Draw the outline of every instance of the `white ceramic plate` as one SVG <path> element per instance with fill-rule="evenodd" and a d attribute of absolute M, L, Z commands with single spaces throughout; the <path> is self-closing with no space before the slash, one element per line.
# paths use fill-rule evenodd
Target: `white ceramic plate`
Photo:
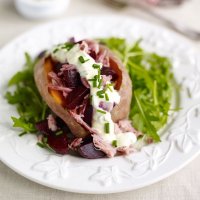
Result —
<path fill-rule="evenodd" d="M 111 16 L 109 17 L 91 17 L 71 19 L 52 23 L 39 27 L 21 36 L 3 48 L 0 52 L 0 65 L 1 69 L 0 78 L 0 111 L 1 115 L 0 120 L 0 157 L 1 161 L 18 173 L 27 178 L 41 184 L 57 189 L 81 193 L 112 193 L 126 191 L 143 187 L 158 181 L 168 176 L 178 170 L 194 158 L 200 151 L 200 61 L 200 57 L 185 40 L 181 38 L 177 35 L 164 29 L 139 20 L 123 17 Z M 178 83 L 182 83 L 182 88 L 180 96 L 180 105 L 183 109 L 175 116 L 173 122 L 163 131 L 162 142 L 158 144 L 151 145 L 143 148 L 141 152 L 130 155 L 126 157 L 117 157 L 110 159 L 89 160 L 81 158 L 74 157 L 70 155 L 60 156 L 53 154 L 36 146 L 36 137 L 32 135 L 27 135 L 21 138 L 17 136 L 18 131 L 12 128 L 12 123 L 9 116 L 17 115 L 15 108 L 7 104 L 4 97 L 7 82 L 14 73 L 21 69 L 24 62 L 24 52 L 27 51 L 34 56 L 43 49 L 47 49 L 53 45 L 64 41 L 73 35 L 76 39 L 114 36 L 126 38 L 130 42 L 139 38 L 143 38 L 142 46 L 146 49 L 170 57 L 173 63 L 173 70 Z M 192 97 L 187 97 L 189 92 Z"/>

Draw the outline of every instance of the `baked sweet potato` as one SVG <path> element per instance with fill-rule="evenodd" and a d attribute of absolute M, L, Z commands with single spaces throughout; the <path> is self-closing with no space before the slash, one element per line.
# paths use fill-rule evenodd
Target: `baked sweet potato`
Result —
<path fill-rule="evenodd" d="M 96 132 L 88 124 L 82 121 L 80 117 L 75 114 L 70 110 L 66 108 L 65 104 L 65 100 L 61 93 L 58 91 L 50 89 L 48 86 L 51 80 L 48 76 L 48 74 L 53 68 L 54 63 L 51 56 L 43 56 L 38 62 L 34 70 L 34 76 L 37 87 L 40 93 L 44 100 L 55 114 L 61 118 L 67 125 L 73 134 L 77 137 L 82 137 L 80 138 L 86 137 L 88 134 Z M 117 56 L 112 53 L 108 48 L 100 44 L 100 51 L 106 51 L 109 59 L 109 64 L 113 71 L 114 70 L 117 75 L 117 80 L 115 80 L 115 89 L 118 90 L 119 94 L 121 97 L 120 103 L 117 105 L 115 105 L 111 113 L 112 118 L 114 122 L 117 122 L 128 117 L 132 93 L 132 87 L 130 79 L 128 74 L 125 68 L 122 63 Z"/>

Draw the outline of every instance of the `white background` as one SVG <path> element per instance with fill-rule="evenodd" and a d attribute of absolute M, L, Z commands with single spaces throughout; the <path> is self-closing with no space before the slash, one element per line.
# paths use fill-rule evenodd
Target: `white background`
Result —
<path fill-rule="evenodd" d="M 198 157 L 186 167 L 174 175 L 156 184 L 137 190 L 118 194 L 102 195 L 88 195 L 68 193 L 47 188 L 32 182 L 18 175 L 9 169 L 3 164 L 0 161 L 0 200 L 63 200 L 68 199 L 72 200 L 79 199 L 84 200 L 88 199 L 101 200 L 159 200 L 171 200 L 175 199 L 180 200 L 200 200 L 200 157 Z M 11 0 L 0 0 L 0 48 L 15 37 L 37 25 L 50 21 L 51 20 L 39 21 L 30 21 L 20 16 L 15 10 Z M 137 17 L 145 19 L 153 23 L 158 23 L 162 25 L 158 20 L 134 8 L 119 10 L 114 9 L 107 6 L 100 0 L 71 0 L 71 4 L 64 14 L 56 19 L 62 19 L 75 16 L 94 14 L 104 15 L 111 14 L 127 15 L 133 17 Z M 158 9 L 156 11 L 173 20 L 179 21 L 187 25 L 200 31 L 200 0 L 188 0 L 188 2 L 178 8 Z M 195 48 L 200 49 L 200 42 L 193 42 L 191 41 Z"/>

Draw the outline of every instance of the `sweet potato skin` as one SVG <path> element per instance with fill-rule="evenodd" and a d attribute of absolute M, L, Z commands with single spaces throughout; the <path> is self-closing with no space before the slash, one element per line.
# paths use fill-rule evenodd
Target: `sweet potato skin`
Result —
<path fill-rule="evenodd" d="M 108 52 L 111 68 L 115 70 L 118 74 L 120 76 L 121 74 L 120 80 L 117 84 L 117 89 L 121 98 L 120 101 L 120 103 L 114 107 L 111 113 L 112 119 L 115 122 L 117 122 L 123 119 L 124 119 L 128 118 L 132 96 L 132 83 L 129 76 L 127 71 L 125 67 L 119 58 L 106 47 L 102 46 L 104 47 L 101 46 L 101 48 L 106 48 Z"/>
<path fill-rule="evenodd" d="M 50 95 L 48 88 L 48 80 L 47 75 L 44 69 L 44 65 L 47 64 L 47 60 L 44 56 L 43 58 L 39 60 L 34 69 L 34 77 L 36 84 L 37 87 L 43 99 L 55 114 L 61 118 L 67 125 L 73 134 L 77 137 L 82 137 L 82 138 L 86 137 L 89 133 L 89 131 L 84 128 L 78 123 L 77 122 L 66 109 L 64 109 L 62 105 L 55 102 L 54 98 Z"/>
<path fill-rule="evenodd" d="M 76 137 L 80 137 L 83 138 L 92 133 L 90 128 L 88 129 L 79 123 L 77 121 L 70 113 L 67 109 L 65 109 L 62 105 L 55 102 L 55 100 L 49 92 L 48 87 L 48 78 L 47 74 L 45 70 L 45 65 L 48 65 L 53 64 L 49 60 L 47 60 L 51 58 L 42 57 L 38 62 L 35 67 L 34 70 L 34 77 L 36 84 L 37 87 L 43 99 L 55 114 L 61 118 L 67 125 L 71 131 Z M 114 122 L 118 122 L 119 120 L 127 118 L 129 113 L 132 94 L 132 88 L 131 81 L 127 72 L 122 63 L 107 47 L 101 46 L 100 47 L 101 49 L 105 49 L 107 50 L 109 55 L 110 63 L 111 64 L 113 69 L 117 71 L 119 76 L 120 76 L 120 84 L 118 84 L 119 89 L 118 91 L 121 97 L 120 103 L 114 107 L 111 113 Z"/>

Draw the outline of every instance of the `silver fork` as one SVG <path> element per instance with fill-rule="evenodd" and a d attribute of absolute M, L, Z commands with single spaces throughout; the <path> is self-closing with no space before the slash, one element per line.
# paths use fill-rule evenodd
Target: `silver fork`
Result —
<path fill-rule="evenodd" d="M 131 2 L 131 1 L 112 0 L 106 0 L 106 2 L 110 4 L 112 6 L 119 9 L 124 8 L 130 5 L 134 6 L 143 11 L 144 11 L 150 15 L 155 17 L 157 19 L 163 22 L 169 27 L 177 32 L 178 32 L 193 40 L 200 40 L 200 32 L 198 31 L 193 30 L 188 27 L 187 26 L 183 24 L 178 22 L 174 22 L 168 19 L 162 15 L 159 14 L 155 12 L 150 8 L 146 6 L 143 5 L 145 4 L 136 3 L 136 1 Z M 168 5 L 169 5 L 169 1 L 173 2 L 170 0 L 164 0 L 165 1 L 165 5 L 167 5 L 166 1 L 167 2 L 168 1 Z M 178 0 L 175 2 L 178 3 Z M 179 0 L 179 4 L 180 2 L 180 0 Z M 164 4 L 163 5 L 164 7 Z"/>
<path fill-rule="evenodd" d="M 153 3 L 155 4 L 162 7 L 171 6 L 176 6 L 181 4 L 186 1 L 189 1 L 187 0 L 159 0 L 158 3 Z M 143 0 L 143 1 L 151 3 L 153 1 L 149 0 Z M 137 1 L 139 0 L 135 0 Z"/>

